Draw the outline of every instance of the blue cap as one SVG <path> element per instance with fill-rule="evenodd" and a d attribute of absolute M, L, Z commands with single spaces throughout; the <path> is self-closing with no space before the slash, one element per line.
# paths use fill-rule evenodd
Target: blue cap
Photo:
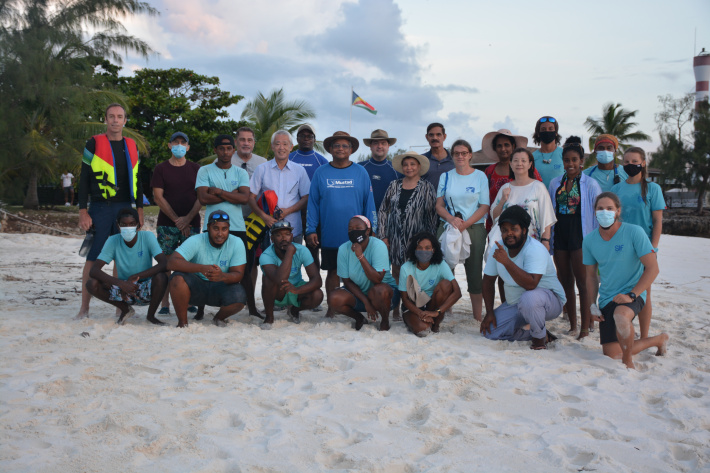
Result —
<path fill-rule="evenodd" d="M 170 142 L 173 142 L 177 137 L 181 137 L 186 140 L 185 141 L 189 143 L 189 139 L 187 135 L 185 133 L 181 132 L 174 132 L 170 139 Z"/>

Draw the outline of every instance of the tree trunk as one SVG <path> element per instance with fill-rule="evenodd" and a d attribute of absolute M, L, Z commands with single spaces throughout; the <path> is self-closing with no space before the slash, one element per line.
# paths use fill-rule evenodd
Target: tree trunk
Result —
<path fill-rule="evenodd" d="M 39 205 L 37 189 L 38 174 L 36 169 L 31 169 L 29 179 L 27 193 L 24 202 L 23 207 L 27 209 L 38 209 Z"/>
<path fill-rule="evenodd" d="M 700 190 L 698 195 L 697 210 L 698 215 L 703 215 L 704 206 L 704 202 L 706 193 L 707 192 L 705 188 L 702 188 L 704 189 Z"/>

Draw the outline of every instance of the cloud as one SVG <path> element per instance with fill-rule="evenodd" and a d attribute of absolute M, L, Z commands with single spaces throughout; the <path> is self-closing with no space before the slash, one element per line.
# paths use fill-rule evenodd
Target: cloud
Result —
<path fill-rule="evenodd" d="M 391 0 L 362 0 L 357 3 L 346 3 L 341 6 L 342 21 L 330 27 L 320 34 L 301 37 L 299 43 L 302 47 L 316 53 L 320 52 L 376 66 L 382 72 L 389 75 L 416 74 L 419 69 L 416 60 L 418 49 L 407 43 L 402 30 L 402 16 L 400 8 Z"/>
<path fill-rule="evenodd" d="M 493 125 L 493 131 L 502 129 L 506 129 L 510 130 L 514 134 L 519 134 L 518 129 L 513 122 L 510 116 L 506 115 L 505 119 L 502 121 L 494 122 Z"/>
<path fill-rule="evenodd" d="M 432 86 L 433 89 L 439 92 L 458 92 L 473 93 L 477 93 L 480 91 L 474 87 L 465 86 L 454 84 L 448 84 L 444 85 Z"/>

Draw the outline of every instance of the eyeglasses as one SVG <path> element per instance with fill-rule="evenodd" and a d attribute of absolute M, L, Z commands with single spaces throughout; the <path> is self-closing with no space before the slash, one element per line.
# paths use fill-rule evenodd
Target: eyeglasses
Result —
<path fill-rule="evenodd" d="M 214 213 L 209 216 L 209 222 L 222 221 L 229 222 L 230 219 L 228 214 L 224 213 Z"/>
<path fill-rule="evenodd" d="M 348 144 L 334 144 L 330 146 L 333 149 L 350 149 L 352 145 Z"/>
<path fill-rule="evenodd" d="M 468 156 L 469 152 L 465 151 L 466 152 L 455 152 L 453 153 L 453 157 L 464 157 Z"/>
<path fill-rule="evenodd" d="M 556 119 L 552 117 L 543 117 L 538 121 L 541 123 L 549 122 L 551 123 L 555 123 L 556 121 Z"/>

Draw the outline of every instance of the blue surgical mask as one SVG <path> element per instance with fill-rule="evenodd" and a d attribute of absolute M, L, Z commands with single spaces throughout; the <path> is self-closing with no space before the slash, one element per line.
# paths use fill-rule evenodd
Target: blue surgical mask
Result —
<path fill-rule="evenodd" d="M 133 240 L 136 236 L 137 232 L 137 227 L 120 227 L 120 231 L 121 235 L 125 242 L 129 242 Z"/>
<path fill-rule="evenodd" d="M 187 150 L 186 146 L 182 145 L 174 145 L 171 149 L 173 155 L 177 158 L 181 158 L 185 157 Z"/>
<path fill-rule="evenodd" d="M 596 151 L 596 158 L 599 164 L 606 164 L 612 162 L 614 158 L 614 153 L 611 151 L 603 151 L 599 150 L 601 151 Z"/>
<path fill-rule="evenodd" d="M 595 213 L 597 221 L 602 228 L 606 229 L 612 226 L 616 219 L 616 212 L 609 210 L 597 210 Z"/>

